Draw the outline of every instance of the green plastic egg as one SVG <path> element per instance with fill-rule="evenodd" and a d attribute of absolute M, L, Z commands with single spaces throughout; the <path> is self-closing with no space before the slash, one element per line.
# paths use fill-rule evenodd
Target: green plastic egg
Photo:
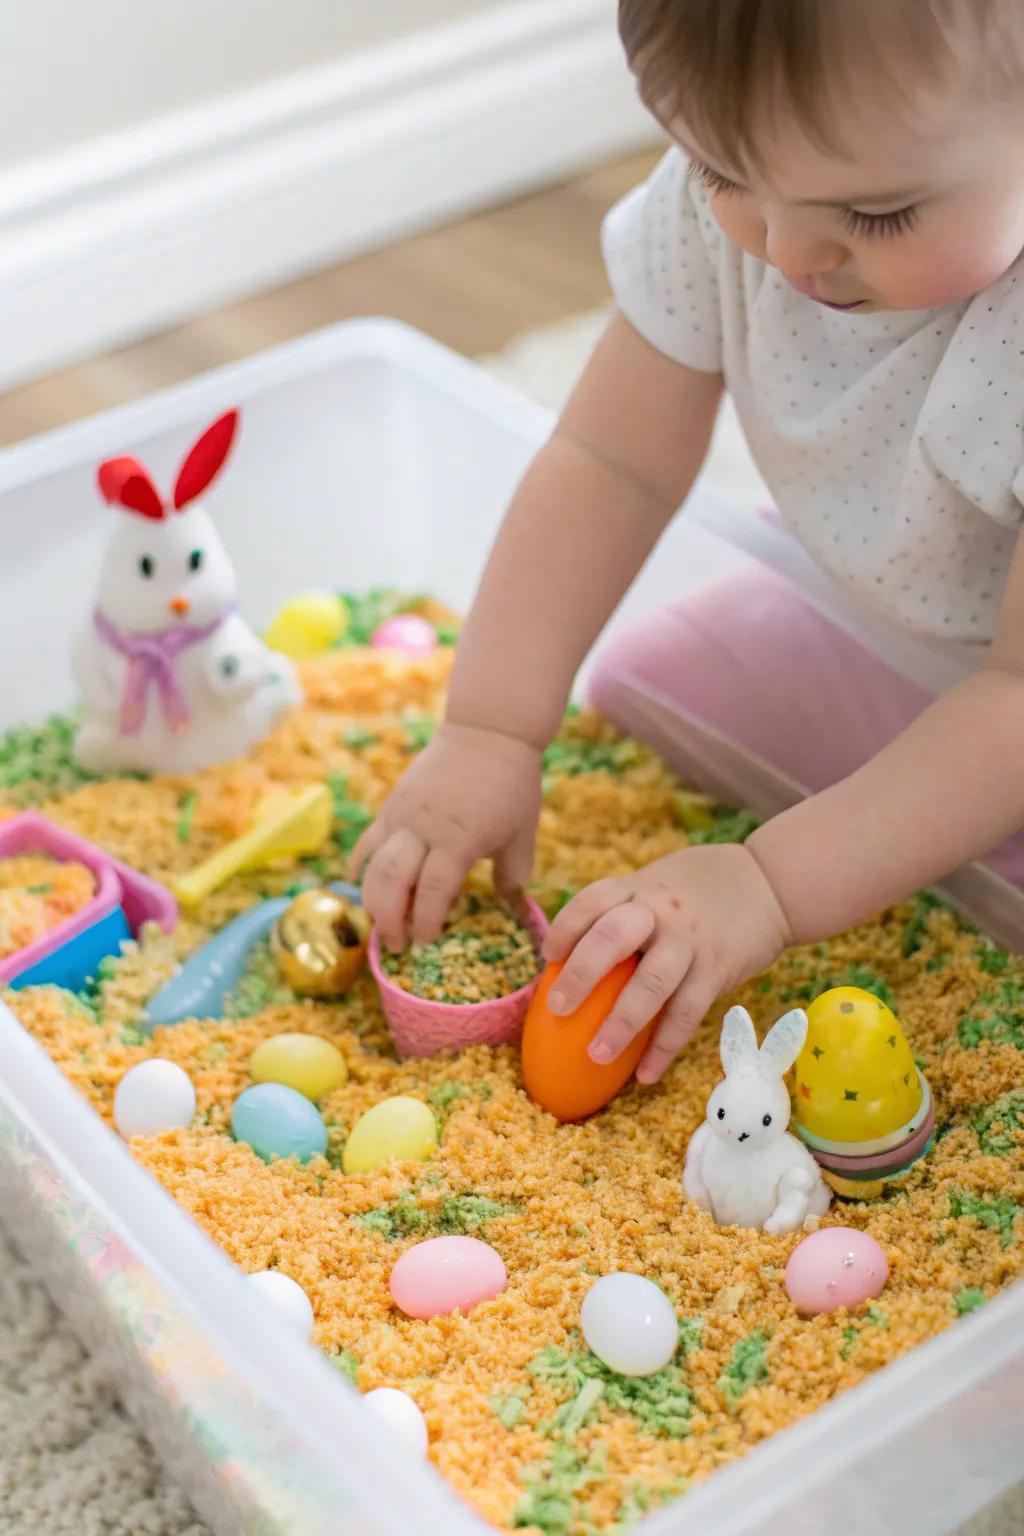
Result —
<path fill-rule="evenodd" d="M 346 1082 L 349 1073 L 344 1057 L 333 1044 L 315 1035 L 299 1033 L 282 1033 L 263 1042 L 251 1056 L 250 1073 L 255 1083 L 273 1082 L 283 1084 L 301 1093 L 315 1102 Z"/>
<path fill-rule="evenodd" d="M 364 1113 L 356 1123 L 344 1147 L 343 1166 L 345 1173 L 359 1173 L 373 1170 L 390 1161 L 421 1161 L 430 1157 L 437 1148 L 437 1131 L 434 1117 L 429 1108 L 421 1101 L 405 1096 L 396 1096 L 383 1101 Z"/>

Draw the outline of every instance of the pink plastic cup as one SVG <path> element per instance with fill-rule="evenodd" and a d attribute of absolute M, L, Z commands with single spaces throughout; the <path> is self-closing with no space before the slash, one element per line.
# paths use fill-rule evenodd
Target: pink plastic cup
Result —
<path fill-rule="evenodd" d="M 448 1004 L 421 999 L 397 986 L 383 971 L 379 936 L 375 928 L 371 935 L 368 952 L 369 967 L 379 989 L 385 1016 L 397 1050 L 402 1058 L 430 1056 L 445 1050 L 460 1050 L 473 1045 L 499 1046 L 518 1042 L 542 966 L 538 956 L 538 974 L 531 982 L 508 996 L 480 1003 Z M 547 921 L 541 909 L 532 901 L 528 901 L 527 922 L 539 946 L 547 931 Z"/>

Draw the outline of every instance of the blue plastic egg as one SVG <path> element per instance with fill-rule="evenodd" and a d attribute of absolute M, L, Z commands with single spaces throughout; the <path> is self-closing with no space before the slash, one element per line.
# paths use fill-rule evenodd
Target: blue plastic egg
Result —
<path fill-rule="evenodd" d="M 263 1159 L 295 1157 L 305 1164 L 312 1156 L 325 1153 L 328 1143 L 327 1129 L 320 1113 L 306 1096 L 280 1083 L 262 1083 L 244 1090 L 233 1106 L 231 1123 L 234 1139 L 246 1143 Z"/>

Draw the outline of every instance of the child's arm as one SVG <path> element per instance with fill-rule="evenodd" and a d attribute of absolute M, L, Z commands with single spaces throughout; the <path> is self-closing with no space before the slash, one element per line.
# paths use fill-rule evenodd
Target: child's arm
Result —
<path fill-rule="evenodd" d="M 547 445 L 538 454 L 509 507 L 458 648 L 445 722 L 431 745 L 409 770 L 354 853 L 353 870 L 366 866 L 363 896 L 387 943 L 402 945 L 410 910 L 413 936 L 419 943 L 434 938 L 469 867 L 480 857 L 495 856 L 499 882 L 508 891 L 528 875 L 538 809 L 541 753 L 559 725 L 574 675 L 583 657 L 691 486 L 705 456 L 722 391 L 721 376 L 689 369 L 660 354 L 622 317 L 614 318 Z"/>
<path fill-rule="evenodd" d="M 721 376 L 689 370 L 654 350 L 623 317 L 614 318 L 552 436 L 530 468 L 509 509 L 488 564 L 457 655 L 447 711 L 449 721 L 510 733 L 543 749 L 558 728 L 572 681 L 583 657 L 691 487 L 706 454 L 722 390 Z"/>
<path fill-rule="evenodd" d="M 549 1002 L 554 1012 L 572 1013 L 615 962 L 642 948 L 642 962 L 589 1049 L 594 1060 L 609 1061 L 660 1011 L 663 1018 L 637 1074 L 643 1082 L 657 1081 L 717 998 L 773 963 L 786 946 L 829 938 L 986 852 L 1024 824 L 1024 538 L 1014 556 L 995 641 L 985 667 L 939 700 L 876 757 L 850 777 L 770 820 L 742 846 L 697 847 L 668 856 L 626 878 L 598 882 L 574 898 L 555 919 L 544 946 L 547 958 L 568 961 Z"/>
<path fill-rule="evenodd" d="M 995 639 L 985 666 L 941 698 L 869 763 L 845 780 L 772 820 L 750 838 L 748 845 L 779 899 L 795 942 L 811 942 L 851 926 L 993 848 L 1024 825 L 1024 539 L 1014 554 Z"/>

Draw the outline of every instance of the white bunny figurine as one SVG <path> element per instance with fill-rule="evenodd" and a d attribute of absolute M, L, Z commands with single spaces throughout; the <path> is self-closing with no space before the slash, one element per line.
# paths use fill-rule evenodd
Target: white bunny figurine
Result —
<path fill-rule="evenodd" d="M 806 1038 L 809 1020 L 803 1010 L 790 1011 L 772 1027 L 759 1051 L 752 1019 L 743 1007 L 732 1007 L 725 1017 L 721 1038 L 721 1057 L 726 1076 L 709 1098 L 705 1120 L 689 1141 L 683 1176 L 684 1193 L 722 1224 L 756 1228 L 775 1235 L 791 1232 L 827 1211 L 832 1197 L 813 1158 L 800 1141 L 787 1132 L 791 1110 L 790 1096 L 783 1078 L 800 1053 Z"/>
<path fill-rule="evenodd" d="M 235 410 L 217 420 L 195 443 L 179 471 L 170 505 L 164 502 L 142 464 L 127 455 L 104 462 L 97 475 L 103 498 L 125 509 L 105 550 L 94 617 L 75 647 L 74 670 L 85 708 L 75 751 L 81 765 L 98 772 L 139 771 L 177 777 L 247 754 L 303 696 L 291 661 L 267 649 L 237 612 L 234 570 L 209 515 L 196 500 L 207 488 L 227 458 L 238 422 Z"/>

